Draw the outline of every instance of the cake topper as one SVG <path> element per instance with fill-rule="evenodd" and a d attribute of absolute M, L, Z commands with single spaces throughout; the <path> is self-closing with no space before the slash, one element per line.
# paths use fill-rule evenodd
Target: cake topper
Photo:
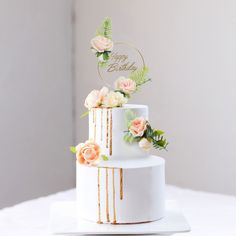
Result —
<path fill-rule="evenodd" d="M 92 52 L 96 55 L 98 62 L 97 66 L 98 74 L 106 86 L 112 88 L 117 78 L 122 77 L 129 78 L 132 73 L 138 70 L 141 70 L 146 67 L 145 63 L 144 58 L 140 50 L 133 45 L 129 43 L 125 42 L 112 42 L 112 23 L 111 19 L 107 17 L 103 21 L 100 27 L 96 30 L 96 35 L 91 41 L 91 48 Z"/>
<path fill-rule="evenodd" d="M 145 63 L 144 58 L 139 49 L 136 48 L 136 47 L 129 43 L 123 42 L 114 42 L 113 47 L 113 49 L 109 55 L 109 59 L 107 59 L 106 63 L 101 65 L 99 61 L 97 68 L 100 79 L 104 82 L 106 86 L 111 87 L 113 86 L 114 82 L 117 78 L 121 76 L 126 77 L 128 78 L 131 73 L 134 72 L 139 69 L 145 67 Z"/>

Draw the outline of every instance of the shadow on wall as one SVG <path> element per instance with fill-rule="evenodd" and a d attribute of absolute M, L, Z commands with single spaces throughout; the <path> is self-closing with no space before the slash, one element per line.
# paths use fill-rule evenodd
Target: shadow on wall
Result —
<path fill-rule="evenodd" d="M 74 161 L 67 148 L 73 143 L 72 104 L 71 94 L 72 88 L 71 82 L 72 78 L 71 67 L 71 47 L 72 39 L 71 13 L 72 1 L 68 0 L 56 1 L 37 0 L 9 1 L 5 0 L 0 2 L 0 26 L 1 30 L 0 47 L 1 54 L 0 59 L 1 68 L 0 85 L 0 158 L 1 162 L 0 169 L 0 184 L 1 188 L 0 199 L 0 208 L 12 205 L 22 201 L 70 188 L 74 186 Z"/>

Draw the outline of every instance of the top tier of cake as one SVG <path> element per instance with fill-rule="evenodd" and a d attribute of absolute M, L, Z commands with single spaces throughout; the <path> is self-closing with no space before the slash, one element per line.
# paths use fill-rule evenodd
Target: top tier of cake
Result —
<path fill-rule="evenodd" d="M 139 147 L 138 143 L 134 143 L 130 144 L 124 141 L 123 137 L 125 133 L 128 129 L 127 124 L 127 114 L 131 112 L 135 114 L 138 117 L 143 117 L 148 120 L 148 107 L 144 105 L 127 104 L 122 107 L 112 108 L 93 108 L 89 113 L 89 139 L 93 140 L 100 146 L 102 154 L 108 156 L 110 161 L 115 160 L 126 160 L 143 157 L 149 155 Z"/>

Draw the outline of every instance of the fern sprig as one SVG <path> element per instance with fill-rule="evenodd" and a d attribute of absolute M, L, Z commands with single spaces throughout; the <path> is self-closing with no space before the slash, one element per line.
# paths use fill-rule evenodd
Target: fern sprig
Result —
<path fill-rule="evenodd" d="M 109 39 L 112 39 L 112 22 L 110 18 L 108 17 L 106 17 L 103 21 L 101 26 L 97 29 L 97 31 L 96 35 L 100 35 L 105 37 Z"/>
<path fill-rule="evenodd" d="M 154 139 L 152 140 L 153 146 L 155 149 L 164 150 L 162 149 L 167 150 L 168 143 L 167 140 L 162 137 L 161 139 L 157 140 Z"/>
<path fill-rule="evenodd" d="M 151 80 L 148 76 L 149 68 L 146 66 L 143 67 L 139 69 L 138 69 L 130 74 L 129 78 L 134 81 L 135 81 L 137 87 L 141 86 L 142 85 Z"/>

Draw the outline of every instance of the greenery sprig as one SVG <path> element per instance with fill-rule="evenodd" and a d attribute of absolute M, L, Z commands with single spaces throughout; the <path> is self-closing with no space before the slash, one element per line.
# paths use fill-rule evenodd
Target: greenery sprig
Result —
<path fill-rule="evenodd" d="M 101 25 L 97 30 L 96 35 L 99 36 L 99 35 L 102 36 L 111 40 L 112 38 L 112 22 L 110 18 L 108 17 L 106 17 L 103 21 Z"/>
<path fill-rule="evenodd" d="M 161 130 L 153 129 L 148 122 L 147 128 L 144 134 L 144 138 L 145 138 L 150 142 L 152 143 L 154 148 L 157 149 L 161 150 L 163 149 L 167 150 L 167 147 L 169 143 L 167 141 L 164 137 L 165 132 Z"/>
<path fill-rule="evenodd" d="M 123 138 L 125 142 L 132 144 L 133 143 L 139 143 L 142 139 L 146 139 L 155 149 L 162 150 L 167 150 L 167 147 L 169 143 L 167 141 L 164 137 L 165 132 L 164 131 L 152 128 L 149 122 L 147 120 L 146 123 L 146 128 L 142 136 L 134 136 L 131 131 L 130 133 L 130 128 L 132 124 L 132 121 L 136 119 L 138 117 L 137 116 L 132 110 L 128 109 L 127 111 L 126 109 L 126 124 L 128 128 L 128 130 L 124 131 L 125 133 Z"/>
<path fill-rule="evenodd" d="M 149 68 L 146 66 L 145 66 L 141 68 L 136 70 L 129 75 L 129 78 L 134 81 L 135 81 L 137 88 L 138 90 L 139 88 L 139 87 L 151 80 L 148 76 Z"/>

